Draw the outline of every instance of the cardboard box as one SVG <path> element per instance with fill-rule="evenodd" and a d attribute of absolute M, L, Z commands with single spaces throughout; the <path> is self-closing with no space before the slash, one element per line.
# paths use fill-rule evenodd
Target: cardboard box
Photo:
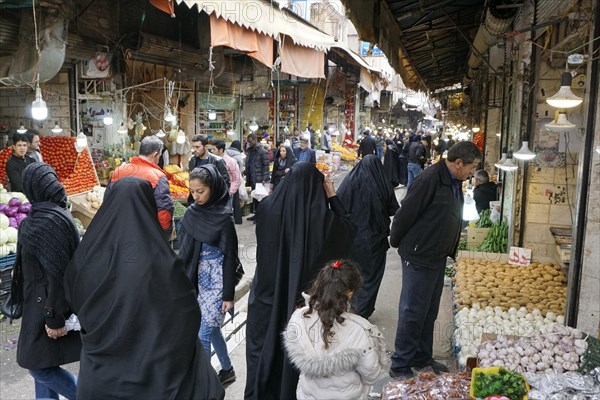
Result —
<path fill-rule="evenodd" d="M 490 228 L 477 228 L 469 227 L 467 230 L 467 242 L 468 246 L 479 246 L 483 242 L 486 237 L 488 233 Z"/>

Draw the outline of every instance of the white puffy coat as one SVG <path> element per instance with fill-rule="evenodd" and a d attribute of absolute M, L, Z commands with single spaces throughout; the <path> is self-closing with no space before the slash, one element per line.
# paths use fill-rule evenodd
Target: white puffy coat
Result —
<path fill-rule="evenodd" d="M 296 392 L 298 400 L 311 399 L 366 399 L 372 385 L 376 382 L 381 372 L 385 356 L 385 341 L 377 327 L 358 315 L 347 313 L 341 314 L 346 320 L 341 324 L 335 322 L 333 327 L 334 335 L 327 350 L 325 350 L 322 335 L 322 325 L 315 311 L 304 318 L 303 314 L 308 310 L 308 305 L 294 312 L 283 334 L 283 343 L 290 360 L 300 372 L 300 376 Z"/>

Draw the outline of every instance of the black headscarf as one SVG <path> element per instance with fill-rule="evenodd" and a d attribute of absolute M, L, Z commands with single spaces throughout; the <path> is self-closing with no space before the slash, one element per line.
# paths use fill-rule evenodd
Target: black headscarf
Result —
<path fill-rule="evenodd" d="M 392 187 L 395 188 L 400 182 L 399 152 L 397 147 L 394 142 L 390 139 L 386 139 L 387 150 L 384 156 L 384 161 L 383 165 L 386 176 Z"/>
<path fill-rule="evenodd" d="M 241 142 L 239 140 L 235 140 L 231 142 L 230 147 L 234 148 L 242 152 Z"/>
<path fill-rule="evenodd" d="M 387 178 L 381 161 L 375 155 L 366 155 L 350 172 L 345 178 L 337 191 L 338 195 L 353 217 L 353 223 L 358 229 L 355 241 L 371 244 L 374 248 L 381 246 L 384 241 L 386 246 L 390 230 L 390 216 L 394 215 L 399 206 L 393 188 Z"/>
<path fill-rule="evenodd" d="M 214 165 L 208 164 L 198 167 L 208 171 L 211 190 L 211 195 L 206 204 L 200 205 L 194 202 L 187 210 L 183 217 L 179 240 L 180 246 L 179 254 L 185 261 L 187 275 L 197 288 L 197 280 L 198 264 L 200 248 L 202 243 L 218 246 L 224 255 L 223 276 L 223 297 L 225 301 L 233 300 L 235 286 L 231 272 L 235 270 L 237 263 L 237 257 L 238 241 L 233 219 L 233 214 L 230 197 L 226 183 Z"/>
<path fill-rule="evenodd" d="M 157 399 L 192 398 L 223 399 L 224 391 L 197 336 L 200 323 L 200 313 L 193 286 L 185 275 L 183 263 L 163 239 L 162 230 L 158 221 L 152 187 L 148 181 L 133 177 L 125 177 L 115 182 L 89 227 L 65 274 L 65 289 L 68 302 L 79 318 L 81 326 L 82 347 L 78 385 L 78 398 L 138 398 Z"/>
<path fill-rule="evenodd" d="M 275 154 L 275 160 L 278 164 L 282 166 L 282 167 L 289 168 L 294 165 L 297 161 L 297 160 L 294 153 L 290 146 L 285 145 L 282 147 L 285 147 L 286 151 L 286 156 L 283 163 L 281 163 L 281 154 L 280 150 L 281 146 L 278 147 L 277 150 Z"/>
<path fill-rule="evenodd" d="M 66 210 L 67 198 L 64 187 L 59 181 L 54 169 L 45 163 L 35 163 L 27 166 L 23 172 L 22 179 L 23 192 L 32 205 L 32 213 L 22 221 L 19 231 L 19 243 L 32 254 L 36 254 L 39 261 L 48 273 L 54 274 L 58 278 L 62 279 L 66 267 L 79 243 L 79 234 L 71 216 Z"/>
<path fill-rule="evenodd" d="M 299 374 L 284 357 L 280 335 L 297 305 L 302 303 L 301 292 L 307 290 L 319 270 L 327 260 L 344 257 L 354 237 L 354 229 L 344 211 L 335 213 L 331 210 L 323 187 L 324 177 L 310 162 L 297 162 L 290 170 L 273 193 L 261 201 L 256 214 L 257 260 L 256 270 L 250 294 L 246 333 L 246 343 L 247 365 L 252 366 L 247 378 L 245 397 L 249 399 L 294 399 Z M 332 200 L 332 208 L 338 199 Z"/>

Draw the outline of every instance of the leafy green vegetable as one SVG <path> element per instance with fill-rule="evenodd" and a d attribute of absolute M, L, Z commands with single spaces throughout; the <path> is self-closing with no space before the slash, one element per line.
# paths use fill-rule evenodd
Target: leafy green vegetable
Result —
<path fill-rule="evenodd" d="M 524 379 L 520 374 L 501 368 L 500 369 L 498 374 L 493 374 L 477 372 L 474 373 L 473 392 L 474 395 L 479 398 L 483 398 L 494 395 L 507 397 L 514 400 L 521 400 L 527 393 Z"/>
<path fill-rule="evenodd" d="M 184 206 L 178 201 L 174 201 L 174 213 L 173 215 L 175 219 L 177 219 L 182 218 L 186 210 L 185 206 Z"/>
<path fill-rule="evenodd" d="M 485 209 L 487 210 L 483 210 L 480 214 L 480 219 L 477 221 L 476 226 L 478 228 L 487 228 L 492 227 L 493 223 L 490 218 L 491 213 L 490 209 Z"/>

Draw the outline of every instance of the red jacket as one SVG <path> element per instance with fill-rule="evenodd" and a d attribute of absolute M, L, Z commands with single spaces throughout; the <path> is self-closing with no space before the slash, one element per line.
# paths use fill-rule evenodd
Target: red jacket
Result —
<path fill-rule="evenodd" d="M 129 164 L 123 164 L 116 169 L 112 174 L 111 183 L 127 176 L 134 176 L 148 181 L 154 190 L 154 195 L 158 211 L 158 220 L 166 235 L 170 235 L 172 230 L 172 222 L 174 207 L 169 187 L 168 179 L 163 171 L 157 165 L 146 160 L 136 155 Z M 110 190 L 110 183 L 106 190 Z"/>

